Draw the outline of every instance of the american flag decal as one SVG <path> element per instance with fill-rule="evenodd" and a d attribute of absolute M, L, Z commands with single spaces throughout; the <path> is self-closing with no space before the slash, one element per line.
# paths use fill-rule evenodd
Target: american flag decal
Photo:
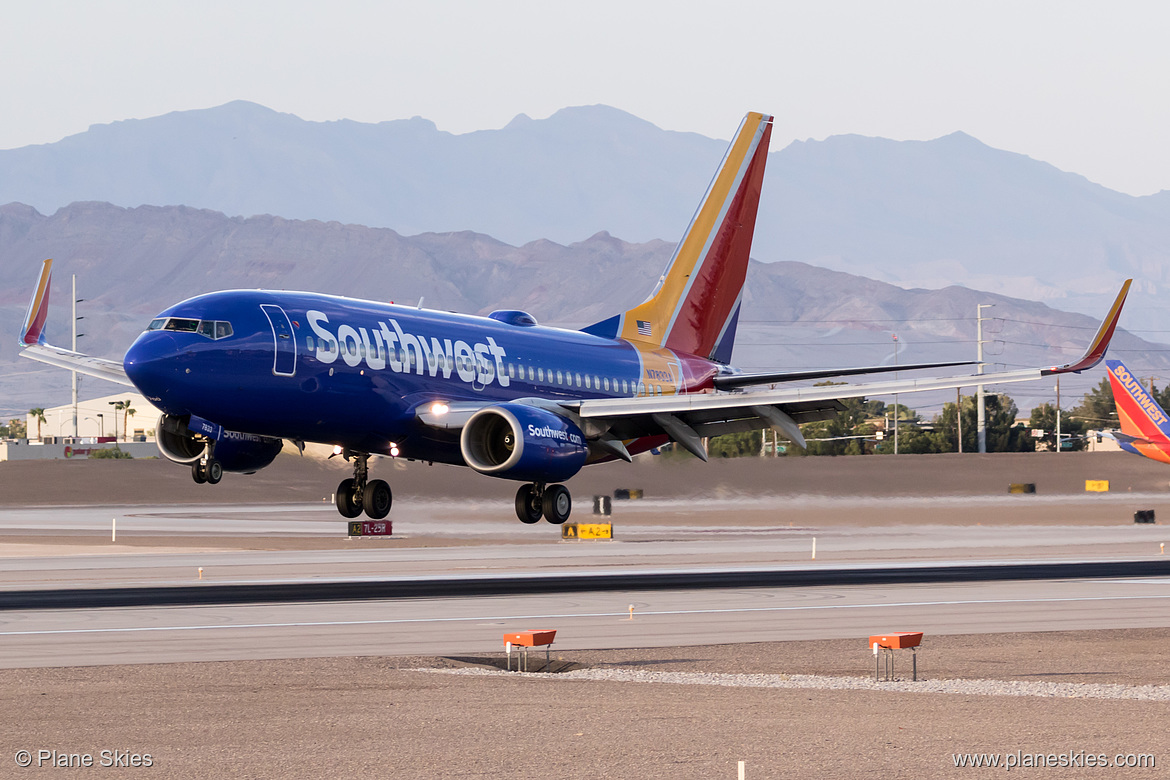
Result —
<path fill-rule="evenodd" d="M 637 320 L 636 323 L 638 335 L 652 336 L 652 330 L 650 321 Z"/>

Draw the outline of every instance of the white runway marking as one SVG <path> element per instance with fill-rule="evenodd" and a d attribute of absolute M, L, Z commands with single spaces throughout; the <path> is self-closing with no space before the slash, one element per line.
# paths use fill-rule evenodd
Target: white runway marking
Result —
<path fill-rule="evenodd" d="M 542 614 L 432 618 L 416 618 L 270 623 L 228 624 L 77 629 L 55 629 L 0 632 L 1 636 L 63 635 L 237 629 L 298 628 L 375 625 L 510 621 L 617 617 L 626 619 L 628 612 L 614 612 Z M 1022 604 L 1069 603 L 1116 601 L 1170 600 L 1168 595 L 1110 596 L 1021 599 L 991 599 L 794 606 L 681 610 L 637 611 L 638 617 L 715 614 L 754 613 L 859 609 Z"/>

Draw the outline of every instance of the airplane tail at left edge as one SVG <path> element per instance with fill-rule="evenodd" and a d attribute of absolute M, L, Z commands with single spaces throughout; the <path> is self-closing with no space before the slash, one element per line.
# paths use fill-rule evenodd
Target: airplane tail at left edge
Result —
<path fill-rule="evenodd" d="M 19 343 L 22 348 L 36 344 L 45 344 L 44 328 L 47 319 L 53 259 L 45 259 L 20 334 Z"/>
<path fill-rule="evenodd" d="M 1140 442 L 1153 444 L 1170 445 L 1170 418 L 1158 403 L 1141 385 L 1137 378 L 1118 360 L 1106 360 L 1108 371 L 1122 433 Z"/>
<path fill-rule="evenodd" d="M 750 112 L 744 119 L 702 201 L 652 295 L 647 300 L 629 311 L 582 329 L 594 335 L 624 339 L 653 347 L 664 347 L 726 363 L 730 361 L 750 252 L 772 126 L 772 116 Z"/>

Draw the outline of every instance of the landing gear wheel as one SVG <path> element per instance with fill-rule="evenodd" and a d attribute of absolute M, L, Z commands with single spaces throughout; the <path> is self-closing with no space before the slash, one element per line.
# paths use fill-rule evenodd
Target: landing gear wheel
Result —
<path fill-rule="evenodd" d="M 389 514 L 392 503 L 392 493 L 388 484 L 382 480 L 373 480 L 368 482 L 363 493 L 363 502 L 365 514 L 372 519 L 377 520 L 383 519 Z"/>
<path fill-rule="evenodd" d="M 217 484 L 221 481 L 223 474 L 223 469 L 222 464 L 217 460 L 209 458 L 205 467 L 206 481 L 210 484 Z"/>
<path fill-rule="evenodd" d="M 515 500 L 515 507 L 518 518 L 525 524 L 535 524 L 541 519 L 543 509 L 540 497 L 536 492 L 533 485 L 522 485 L 517 492 Z"/>
<path fill-rule="evenodd" d="M 571 512 L 572 505 L 570 492 L 562 485 L 553 485 L 546 488 L 543 495 L 542 508 L 545 519 L 550 523 L 559 525 L 566 522 Z"/>
<path fill-rule="evenodd" d="M 207 477 L 202 464 L 198 462 L 192 463 L 191 470 L 193 481 L 197 484 L 205 484 L 207 481 Z"/>
<path fill-rule="evenodd" d="M 339 484 L 336 494 L 336 505 L 340 514 L 347 518 L 353 518 L 359 516 L 362 511 L 361 499 L 357 493 L 357 485 L 354 479 L 346 479 Z"/>

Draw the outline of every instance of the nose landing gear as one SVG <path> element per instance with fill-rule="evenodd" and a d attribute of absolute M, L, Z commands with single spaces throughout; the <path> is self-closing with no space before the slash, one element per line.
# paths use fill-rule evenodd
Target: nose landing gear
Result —
<path fill-rule="evenodd" d="M 338 485 L 335 502 L 339 512 L 344 518 L 357 518 L 363 512 L 372 519 L 379 520 L 385 518 L 391 510 L 393 497 L 389 486 L 384 480 L 368 480 L 368 453 L 353 453 L 348 451 L 343 454 L 347 460 L 352 458 L 354 462 L 354 477 L 343 481 Z"/>
<path fill-rule="evenodd" d="M 221 481 L 223 474 L 223 465 L 213 457 L 213 445 L 209 441 L 201 458 L 191 464 L 192 477 L 195 484 L 217 484 Z"/>
<path fill-rule="evenodd" d="M 531 524 L 538 522 L 542 516 L 550 523 L 558 525 L 563 524 L 570 516 L 572 504 L 570 492 L 562 485 L 556 484 L 548 486 L 542 483 L 534 483 L 521 486 L 517 492 L 515 500 L 516 513 L 521 522 Z"/>

